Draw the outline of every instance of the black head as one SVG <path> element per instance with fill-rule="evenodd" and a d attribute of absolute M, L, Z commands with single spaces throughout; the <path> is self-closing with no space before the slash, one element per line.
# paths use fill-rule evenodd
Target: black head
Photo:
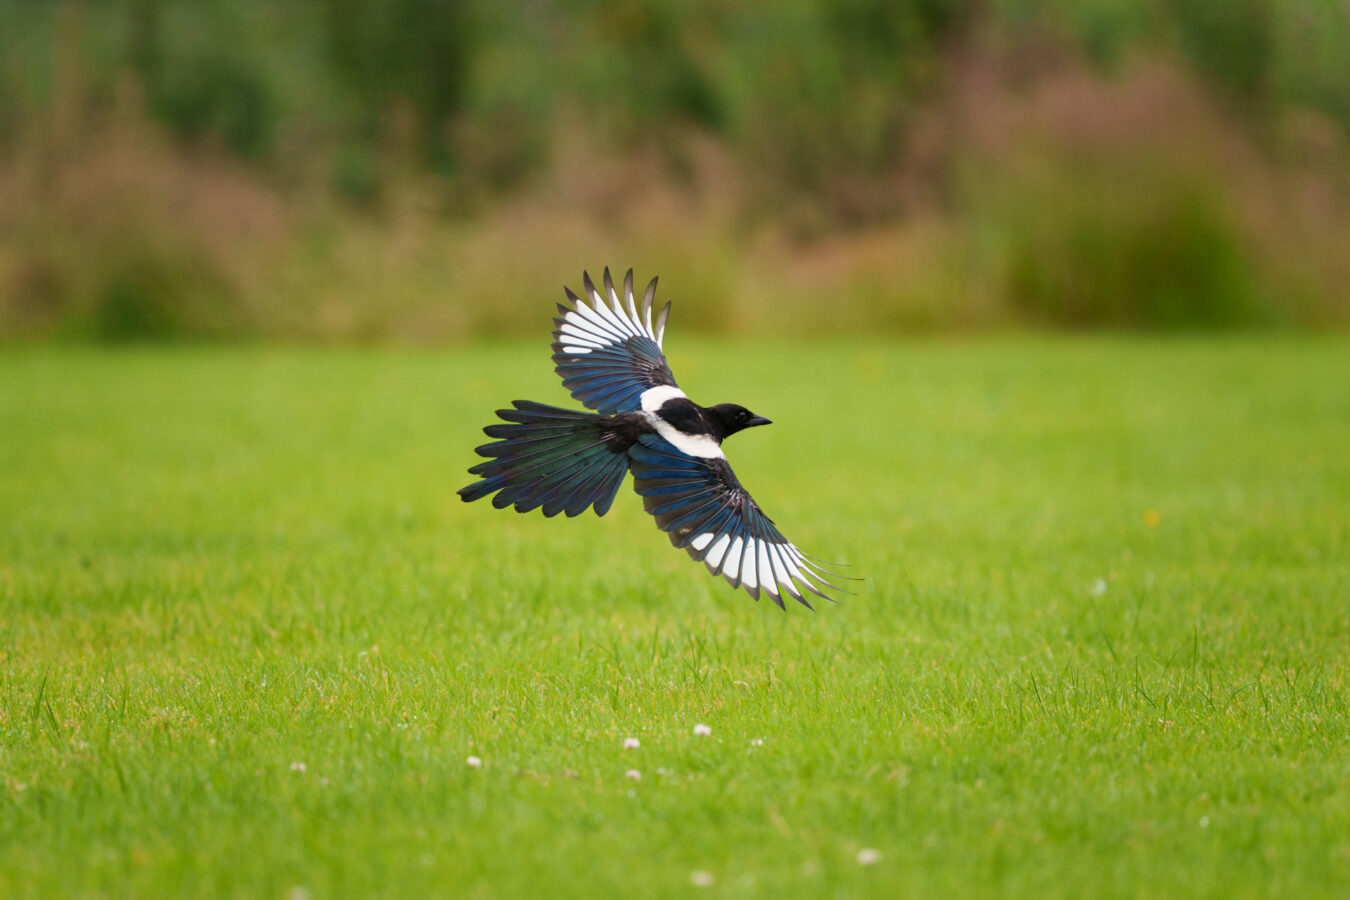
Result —
<path fill-rule="evenodd" d="M 736 404 L 724 403 L 707 408 L 706 413 L 712 427 L 719 441 L 743 429 L 755 426 L 771 424 L 771 420 L 753 413 L 744 407 Z"/>

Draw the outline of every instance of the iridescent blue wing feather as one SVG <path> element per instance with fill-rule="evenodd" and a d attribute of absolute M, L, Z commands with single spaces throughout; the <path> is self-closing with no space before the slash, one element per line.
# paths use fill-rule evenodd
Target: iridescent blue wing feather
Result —
<path fill-rule="evenodd" d="M 677 386 L 660 346 L 670 308 L 667 302 L 653 324 L 652 309 L 657 281 L 653 279 L 647 287 L 639 310 L 633 291 L 633 270 L 627 271 L 620 296 L 607 268 L 603 276 L 604 295 L 598 290 L 588 274 L 583 274 L 586 301 L 565 289 L 570 306 L 559 304 L 553 337 L 553 359 L 564 386 L 584 405 L 607 415 L 639 410 L 642 392 L 656 386 Z"/>
<path fill-rule="evenodd" d="M 497 411 L 502 421 L 483 428 L 486 435 L 497 440 L 476 448 L 476 453 L 488 459 L 468 470 L 481 479 L 458 492 L 466 503 L 493 494 L 492 504 L 498 508 L 513 506 L 521 513 L 540 508 L 547 517 L 563 512 L 571 518 L 592 507 L 598 516 L 607 513 L 627 472 L 629 461 L 623 447 L 614 445 L 606 438 L 610 432 L 603 416 L 576 410 L 568 410 L 526 401 L 514 401 L 513 409 Z"/>
<path fill-rule="evenodd" d="M 712 574 L 724 577 L 733 587 L 742 587 L 758 600 L 761 588 L 782 608 L 784 594 L 809 607 L 804 594 L 808 592 L 829 600 L 826 589 L 843 590 L 828 580 L 829 573 L 785 538 L 745 489 L 723 457 L 690 457 L 656 434 L 645 434 L 628 450 L 636 492 L 644 498 L 644 506 L 675 546 L 685 549 L 692 558 L 703 562 Z"/>

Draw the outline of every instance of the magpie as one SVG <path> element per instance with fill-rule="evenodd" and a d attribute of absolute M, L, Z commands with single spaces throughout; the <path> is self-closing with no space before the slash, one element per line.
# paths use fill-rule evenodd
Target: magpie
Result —
<path fill-rule="evenodd" d="M 830 600 L 827 589 L 844 590 L 827 579 L 837 576 L 787 540 L 739 482 L 722 451 L 724 439 L 747 428 L 771 424 L 770 420 L 734 403 L 698 406 L 678 387 L 661 347 L 671 303 L 667 302 L 652 323 L 656 277 L 647 285 L 638 314 L 631 268 L 623 279 L 622 300 L 606 267 L 603 276 L 603 296 L 585 271 L 582 278 L 589 304 L 564 287 L 568 305 L 558 304 L 552 343 L 554 368 L 573 397 L 595 413 L 518 400 L 496 414 L 501 420 L 482 429 L 495 441 L 475 448 L 487 460 L 469 469 L 479 480 L 457 491 L 466 503 L 491 495 L 493 507 L 575 516 L 591 507 L 599 517 L 608 512 L 626 474 L 631 471 L 645 508 L 674 545 L 757 600 L 761 589 L 782 609 L 785 594 L 811 609 L 806 593 Z"/>

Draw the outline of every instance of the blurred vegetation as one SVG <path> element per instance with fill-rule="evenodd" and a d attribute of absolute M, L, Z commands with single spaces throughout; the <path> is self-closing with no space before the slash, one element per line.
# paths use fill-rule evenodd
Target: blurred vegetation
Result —
<path fill-rule="evenodd" d="M 112 338 L 237 337 L 446 339 L 538 328 L 546 291 L 606 263 L 666 275 L 685 321 L 706 329 L 765 327 L 788 331 L 1033 326 L 1159 328 L 1346 324 L 1350 275 L 1350 11 L 1342 4 L 1277 0 L 833 0 L 793 0 L 768 6 L 740 0 L 541 0 L 524 5 L 468 0 L 233 2 L 0 0 L 0 335 Z"/>

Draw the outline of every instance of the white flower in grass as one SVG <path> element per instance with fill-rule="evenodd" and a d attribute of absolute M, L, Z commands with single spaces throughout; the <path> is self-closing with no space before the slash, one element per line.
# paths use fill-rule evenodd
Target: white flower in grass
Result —
<path fill-rule="evenodd" d="M 306 764 L 301 761 L 295 761 L 290 764 L 290 770 L 300 772 L 302 773 L 306 771 Z"/>
<path fill-rule="evenodd" d="M 764 745 L 764 740 L 761 738 L 756 738 L 751 740 L 751 745 L 757 747 Z"/>
<path fill-rule="evenodd" d="M 482 759 L 476 756 L 471 755 L 466 758 L 465 762 L 469 767 L 478 768 L 482 766 Z"/>
<path fill-rule="evenodd" d="M 625 777 L 632 780 L 641 780 L 641 772 L 635 769 L 630 769 L 625 772 Z"/>
<path fill-rule="evenodd" d="M 856 860 L 859 865 L 868 866 L 873 865 L 880 861 L 881 857 L 880 851 L 874 848 L 861 848 L 856 855 Z"/>
<path fill-rule="evenodd" d="M 1090 589 L 1090 591 L 1093 596 L 1101 596 L 1105 594 L 1107 590 L 1107 584 L 1104 579 L 1099 578 L 1094 581 Z"/>
<path fill-rule="evenodd" d="M 629 737 L 624 740 L 623 745 L 623 749 L 636 749 L 640 748 L 640 740 L 635 737 Z"/>
<path fill-rule="evenodd" d="M 690 882 L 693 886 L 700 887 L 710 887 L 715 883 L 716 879 L 713 873 L 705 870 L 696 870 L 690 873 Z"/>
<path fill-rule="evenodd" d="M 694 726 L 693 733 L 697 736 L 710 736 L 712 731 L 709 725 L 699 723 Z"/>

